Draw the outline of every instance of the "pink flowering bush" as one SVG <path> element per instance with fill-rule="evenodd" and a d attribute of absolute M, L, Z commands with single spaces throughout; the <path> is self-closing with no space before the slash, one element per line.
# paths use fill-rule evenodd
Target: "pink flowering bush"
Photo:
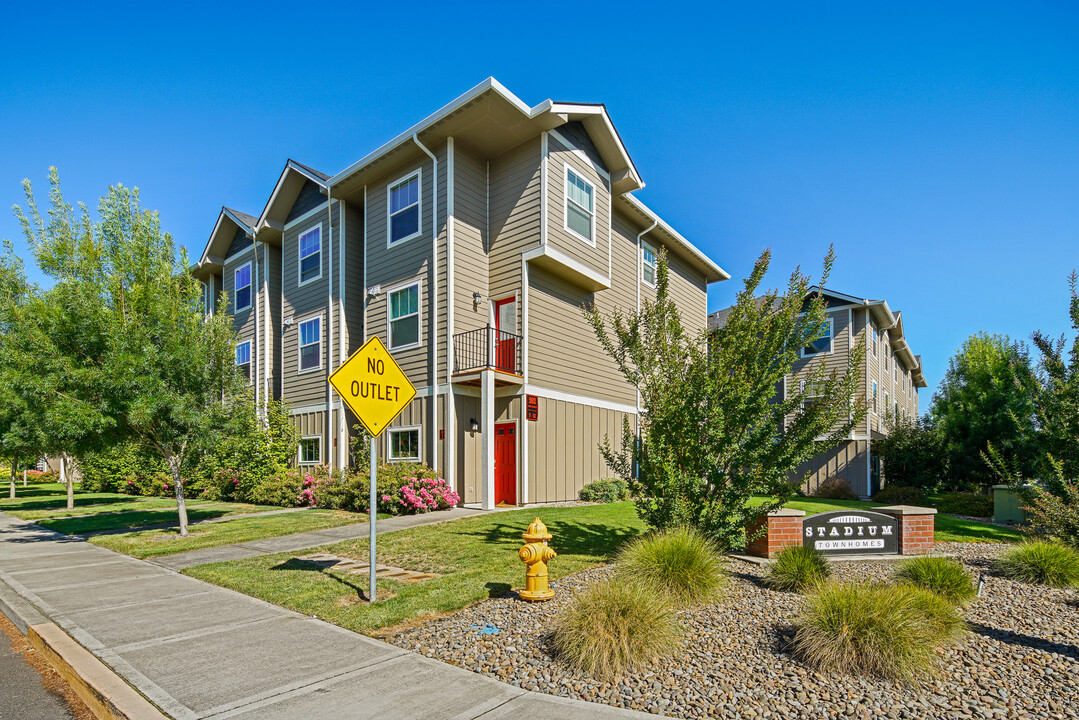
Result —
<path fill-rule="evenodd" d="M 432 510 L 444 510 L 456 506 L 460 501 L 459 495 L 446 482 L 444 478 L 421 478 L 406 478 L 405 484 L 401 486 L 399 492 L 400 498 L 399 503 L 405 513 L 423 513 Z"/>

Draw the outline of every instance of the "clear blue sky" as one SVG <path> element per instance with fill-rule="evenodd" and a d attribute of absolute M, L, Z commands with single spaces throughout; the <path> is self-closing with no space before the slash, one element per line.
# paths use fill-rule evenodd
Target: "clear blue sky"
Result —
<path fill-rule="evenodd" d="M 605 103 L 648 186 L 638 195 L 732 274 L 733 280 L 711 287 L 709 310 L 727 306 L 762 248 L 774 249 L 771 285 L 781 285 L 795 264 L 816 274 L 830 242 L 839 258 L 829 286 L 843 292 L 886 300 L 903 314 L 910 344 L 921 355 L 932 391 L 961 340 L 980 329 L 1026 339 L 1034 328 L 1058 334 L 1066 330 L 1067 273 L 1079 265 L 1079 13 L 1075 3 L 898 3 L 886 10 L 873 3 L 721 3 L 698 7 L 628 3 L 497 3 L 456 8 L 454 3 L 258 3 L 242 9 L 218 4 L 17 3 L 7 8 L 0 41 L 0 206 L 23 201 L 19 181 L 28 176 L 43 193 L 49 165 L 59 166 L 68 199 L 95 202 L 109 183 L 140 186 L 145 207 L 159 209 L 166 228 L 195 254 L 201 251 L 222 203 L 258 215 L 289 156 L 327 172 L 337 172 L 491 74 L 530 105 L 546 99 Z M 0 234 L 24 247 L 15 219 L 2 212 Z"/>

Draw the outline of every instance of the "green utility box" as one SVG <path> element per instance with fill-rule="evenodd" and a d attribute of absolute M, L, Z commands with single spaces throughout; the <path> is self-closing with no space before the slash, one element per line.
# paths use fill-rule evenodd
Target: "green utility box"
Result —
<path fill-rule="evenodd" d="M 994 509 L 994 521 L 999 523 L 1016 524 L 1025 524 L 1027 520 L 1027 514 L 1023 508 L 1024 502 L 1015 489 L 1008 485 L 994 485 L 993 489 Z"/>

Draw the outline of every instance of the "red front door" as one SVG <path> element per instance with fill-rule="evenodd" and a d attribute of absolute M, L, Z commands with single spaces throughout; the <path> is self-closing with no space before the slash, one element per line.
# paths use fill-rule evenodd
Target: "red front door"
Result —
<path fill-rule="evenodd" d="M 497 423 L 495 427 L 495 504 L 503 503 L 516 506 L 516 489 L 517 481 L 516 462 L 517 448 L 516 423 Z"/>
<path fill-rule="evenodd" d="M 517 374 L 516 359 L 516 298 L 507 298 L 495 302 L 494 310 L 496 334 L 496 368 Z"/>

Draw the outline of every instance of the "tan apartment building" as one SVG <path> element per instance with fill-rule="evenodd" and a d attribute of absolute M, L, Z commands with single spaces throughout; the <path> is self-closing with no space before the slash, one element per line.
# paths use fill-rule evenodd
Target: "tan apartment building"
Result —
<path fill-rule="evenodd" d="M 919 416 L 918 389 L 928 387 L 922 373 L 920 356 L 914 355 L 905 338 L 901 312 L 893 312 L 886 301 L 861 298 L 813 286 L 810 294 L 822 293 L 826 303 L 827 328 L 824 334 L 799 351 L 798 359 L 779 390 L 783 395 L 803 388 L 812 368 L 824 363 L 828 370 L 846 371 L 850 364 L 850 353 L 862 341 L 866 347 L 863 374 L 863 390 L 868 406 L 866 416 L 845 441 L 822 452 L 798 468 L 792 477 L 800 478 L 809 474 L 803 490 L 810 493 L 828 478 L 842 477 L 859 497 L 868 498 L 882 487 L 880 461 L 872 450 L 872 440 L 886 435 L 890 417 L 915 418 Z M 721 327 L 726 318 L 728 308 L 709 315 L 709 328 Z"/>
<path fill-rule="evenodd" d="M 542 503 L 573 499 L 585 483 L 611 475 L 597 447 L 606 436 L 618 444 L 624 419 L 636 423 L 638 397 L 597 343 L 581 308 L 634 310 L 655 293 L 656 255 L 668 251 L 672 293 L 688 326 L 704 329 L 707 323 L 707 286 L 730 276 L 633 195 L 644 184 L 603 105 L 546 101 L 530 107 L 490 78 L 332 177 L 289 160 L 259 218 L 224 209 L 194 273 L 206 284 L 208 309 L 233 313 L 239 338 L 236 364 L 250 374 L 256 397 L 286 400 L 301 435 L 298 463 L 346 466 L 353 418 L 325 379 L 373 334 L 381 338 L 418 390 L 417 396 L 379 440 L 380 460 L 420 460 L 440 470 L 467 503 L 484 506 Z M 214 294 L 223 290 L 229 305 L 216 308 Z"/>

